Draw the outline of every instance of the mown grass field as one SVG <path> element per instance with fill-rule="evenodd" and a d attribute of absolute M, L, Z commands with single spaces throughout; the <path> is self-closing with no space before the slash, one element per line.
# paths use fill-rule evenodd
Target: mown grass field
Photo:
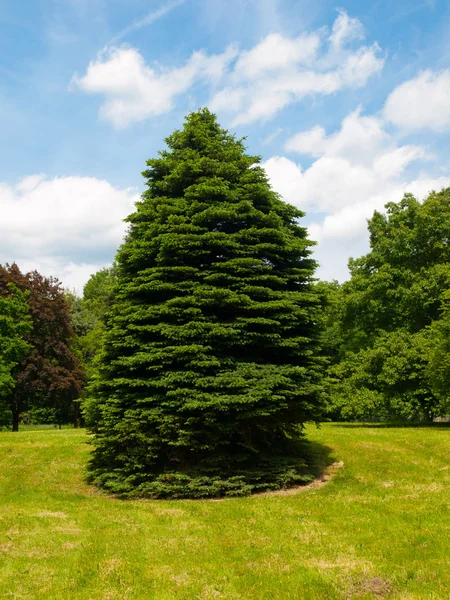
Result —
<path fill-rule="evenodd" d="M 313 487 L 296 494 L 215 501 L 123 501 L 103 495 L 83 482 L 83 471 L 90 449 L 86 432 L 77 430 L 8 432 L 0 433 L 0 598 L 36 600 L 226 599 L 233 600 L 345 599 L 349 598 L 450 599 L 450 428 L 380 428 L 328 424 L 319 429 L 309 428 L 309 438 L 328 447 L 329 462 L 343 461 L 343 465 L 324 487 Z"/>

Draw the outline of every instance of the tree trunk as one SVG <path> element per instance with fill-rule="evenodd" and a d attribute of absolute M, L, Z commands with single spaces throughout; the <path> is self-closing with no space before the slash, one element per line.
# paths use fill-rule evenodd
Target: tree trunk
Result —
<path fill-rule="evenodd" d="M 20 414 L 19 410 L 15 409 L 14 408 L 12 412 L 13 416 L 13 420 L 12 431 L 14 432 L 18 432 L 19 430 L 19 420 Z"/>
<path fill-rule="evenodd" d="M 74 429 L 76 429 L 79 427 L 78 412 L 79 405 L 78 402 L 74 402 L 74 422 L 73 420 Z"/>

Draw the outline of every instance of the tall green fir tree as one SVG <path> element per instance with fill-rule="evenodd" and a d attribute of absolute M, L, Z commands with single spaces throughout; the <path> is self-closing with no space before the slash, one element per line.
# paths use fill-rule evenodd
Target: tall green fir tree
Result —
<path fill-rule="evenodd" d="M 117 283 L 107 323 L 99 375 L 93 392 L 101 417 L 97 424 L 89 480 L 120 495 L 160 498 L 230 496 L 297 485 L 311 479 L 303 430 L 306 422 L 320 422 L 322 411 L 321 378 L 323 367 L 318 346 L 320 299 L 313 280 L 315 265 L 305 227 L 298 224 L 303 212 L 283 202 L 271 188 L 259 158 L 246 153 L 244 143 L 220 127 L 214 115 L 204 108 L 186 117 L 185 125 L 166 139 L 168 149 L 147 163 L 145 192 L 128 219 L 129 231 L 117 255 Z"/>

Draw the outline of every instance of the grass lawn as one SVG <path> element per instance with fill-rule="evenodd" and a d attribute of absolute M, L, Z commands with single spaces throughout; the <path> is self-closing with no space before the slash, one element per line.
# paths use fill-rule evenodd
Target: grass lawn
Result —
<path fill-rule="evenodd" d="M 290 495 L 273 495 L 217 501 L 125 501 L 105 496 L 83 482 L 83 471 L 90 449 L 83 430 L 0 432 L 0 598 L 36 600 L 223 599 L 279 600 L 340 599 L 353 598 L 450 599 L 450 428 L 386 428 L 328 424 L 319 429 L 309 428 L 309 438 L 329 448 L 329 460 L 345 462 L 326 485 Z"/>

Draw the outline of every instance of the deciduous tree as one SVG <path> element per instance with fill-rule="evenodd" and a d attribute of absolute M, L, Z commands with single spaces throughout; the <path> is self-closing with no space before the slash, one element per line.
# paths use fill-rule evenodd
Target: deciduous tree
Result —
<path fill-rule="evenodd" d="M 341 305 L 339 316 L 341 344 L 331 371 L 335 379 L 333 407 L 344 417 L 422 418 L 427 420 L 442 411 L 445 382 L 450 380 L 444 364 L 448 364 L 446 335 L 449 329 L 441 318 L 450 286 L 450 187 L 437 193 L 432 191 L 422 204 L 409 193 L 400 202 L 387 204 L 385 213 L 375 212 L 368 224 L 371 250 L 364 256 L 350 261 L 351 279 L 343 285 L 340 293 Z"/>
<path fill-rule="evenodd" d="M 13 393 L 16 384 L 15 375 L 15 370 L 30 350 L 30 346 L 23 338 L 28 335 L 31 329 L 31 323 L 28 313 L 27 294 L 20 291 L 10 283 L 6 288 L 4 296 L 0 296 L 0 427 L 7 425 L 11 420 L 10 408 L 6 400 Z"/>
<path fill-rule="evenodd" d="M 74 336 L 69 315 L 69 308 L 59 282 L 52 278 L 46 278 L 36 271 L 23 274 L 15 263 L 7 267 L 0 266 L 0 296 L 6 296 L 11 283 L 23 292 L 28 293 L 27 299 L 32 326 L 31 331 L 24 337 L 30 349 L 15 368 L 15 387 L 9 398 L 13 419 L 13 430 L 18 431 L 20 413 L 24 411 L 30 406 L 49 406 L 54 410 L 56 423 L 67 419 L 72 408 L 72 401 L 80 395 L 83 382 L 83 374 L 77 359 L 70 347 L 70 341 Z"/>

